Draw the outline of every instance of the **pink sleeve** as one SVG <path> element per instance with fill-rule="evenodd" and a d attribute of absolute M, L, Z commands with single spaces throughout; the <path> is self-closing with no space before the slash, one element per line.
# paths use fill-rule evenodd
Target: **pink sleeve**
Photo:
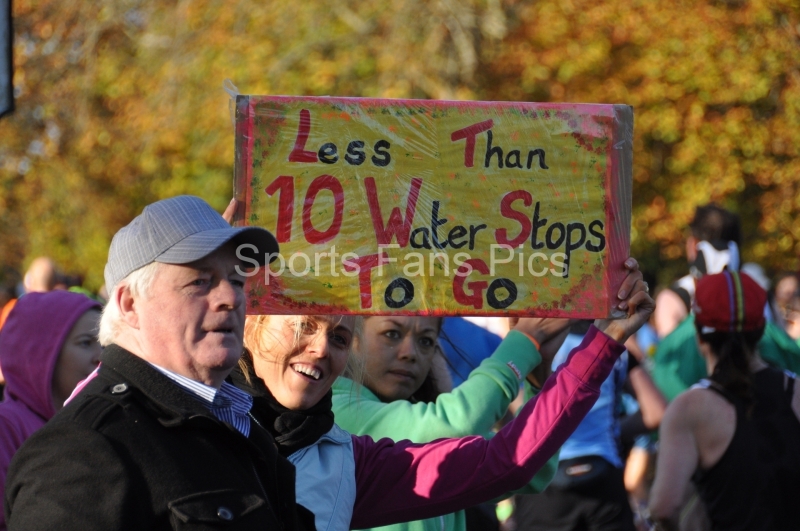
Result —
<path fill-rule="evenodd" d="M 85 379 L 81 380 L 64 403 L 63 406 L 65 406 L 71 402 L 76 395 L 82 391 L 84 387 L 94 379 L 98 374 L 101 364 L 98 365 L 93 372 L 88 375 Z"/>
<path fill-rule="evenodd" d="M 353 436 L 356 471 L 357 494 L 350 528 L 358 529 L 426 518 L 449 513 L 495 498 L 525 485 L 572 433 L 598 398 L 601 384 L 609 374 L 616 360 L 625 348 L 592 326 L 580 345 L 572 351 L 568 359 L 547 381 L 542 391 L 525 405 L 519 416 L 490 440 L 475 436 L 456 439 L 443 439 L 425 444 L 414 444 L 409 441 L 393 442 L 387 438 L 375 442 L 369 437 Z"/>

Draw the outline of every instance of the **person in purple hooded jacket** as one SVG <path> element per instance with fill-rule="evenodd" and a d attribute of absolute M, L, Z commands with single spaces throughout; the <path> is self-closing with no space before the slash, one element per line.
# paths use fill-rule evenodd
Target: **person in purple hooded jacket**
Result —
<path fill-rule="evenodd" d="M 0 333 L 0 364 L 6 379 L 4 398 L 0 406 L 0 500 L 3 496 L 7 470 L 12 457 L 26 439 L 45 424 L 59 410 L 77 384 L 91 373 L 98 364 L 101 348 L 96 338 L 101 308 L 99 303 L 81 294 L 64 291 L 54 291 L 46 293 L 31 293 L 19 299 Z M 0 511 L 0 530 L 6 530 L 4 518 Z"/>

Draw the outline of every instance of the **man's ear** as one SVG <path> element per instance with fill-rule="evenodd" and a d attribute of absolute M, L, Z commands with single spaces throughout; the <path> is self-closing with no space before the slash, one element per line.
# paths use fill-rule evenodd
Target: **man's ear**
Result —
<path fill-rule="evenodd" d="M 137 302 L 130 290 L 129 286 L 125 285 L 116 291 L 116 301 L 120 310 L 121 319 L 132 328 L 139 329 L 139 320 Z"/>

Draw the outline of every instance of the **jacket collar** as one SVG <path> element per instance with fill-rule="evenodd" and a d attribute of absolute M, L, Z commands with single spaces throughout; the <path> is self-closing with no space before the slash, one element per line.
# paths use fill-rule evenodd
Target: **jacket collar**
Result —
<path fill-rule="evenodd" d="M 151 366 L 148 362 L 115 344 L 106 346 L 101 356 L 101 363 L 100 374 L 107 372 L 109 377 L 132 386 L 167 414 L 160 419 L 163 425 L 179 424 L 193 417 L 200 416 L 217 420 L 210 411 L 198 398 L 194 398 L 177 384 Z"/>

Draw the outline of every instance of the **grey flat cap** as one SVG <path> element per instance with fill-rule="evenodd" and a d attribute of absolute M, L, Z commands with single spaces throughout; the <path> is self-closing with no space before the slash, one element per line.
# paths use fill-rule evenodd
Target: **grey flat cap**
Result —
<path fill-rule="evenodd" d="M 150 204 L 129 224 L 118 231 L 112 240 L 104 273 L 107 291 L 111 291 L 118 282 L 136 270 L 153 262 L 173 264 L 187 264 L 208 256 L 230 240 L 240 244 L 252 244 L 257 249 L 254 253 L 251 246 L 240 249 L 241 255 L 262 265 L 266 262 L 266 254 L 277 253 L 279 248 L 274 236 L 267 230 L 257 227 L 232 227 L 207 203 L 199 197 L 189 196 L 178 196 Z"/>

